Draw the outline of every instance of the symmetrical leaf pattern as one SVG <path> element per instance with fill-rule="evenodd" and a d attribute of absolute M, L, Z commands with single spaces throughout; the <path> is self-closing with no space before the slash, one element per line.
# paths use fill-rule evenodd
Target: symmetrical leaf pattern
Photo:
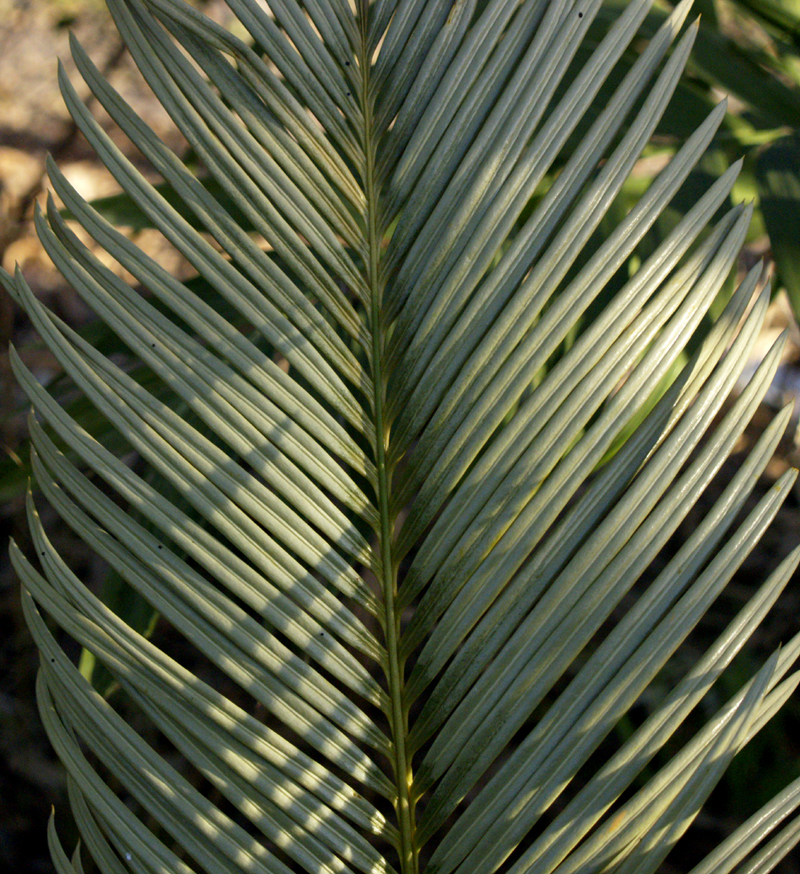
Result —
<path fill-rule="evenodd" d="M 624 76 L 614 76 L 652 2 L 631 0 L 581 67 L 574 58 L 602 4 L 593 0 L 227 0 L 233 26 L 223 27 L 182 0 L 108 0 L 116 24 L 143 76 L 191 146 L 191 162 L 173 155 L 73 43 L 76 66 L 97 101 L 164 182 L 154 187 L 88 111 L 61 70 L 62 93 L 79 128 L 136 209 L 196 269 L 197 281 L 178 281 L 84 200 L 52 163 L 53 199 L 35 216 L 39 235 L 53 262 L 128 352 L 107 357 L 37 301 L 21 273 L 1 276 L 71 380 L 118 436 L 115 444 L 80 427 L 13 354 L 14 369 L 34 408 L 30 422 L 36 483 L 53 510 L 172 630 L 149 639 L 88 589 L 53 547 L 31 493 L 27 506 L 36 559 L 11 545 L 27 618 L 42 657 L 38 691 L 43 721 L 65 767 L 83 844 L 102 872 L 284 872 L 652 873 L 683 834 L 731 759 L 795 690 L 800 636 L 791 640 L 672 757 L 660 755 L 769 610 L 800 559 L 793 552 L 609 758 L 597 752 L 697 625 L 760 538 L 794 480 L 788 472 L 746 516 L 741 511 L 790 418 L 780 413 L 685 542 L 657 566 L 653 562 L 719 471 L 772 381 L 782 350 L 777 343 L 735 402 L 726 403 L 756 340 L 770 295 L 758 266 L 743 279 L 712 326 L 705 317 L 734 266 L 749 222 L 749 207 L 727 207 L 738 165 L 715 182 L 649 258 L 628 273 L 632 254 L 692 171 L 724 117 L 722 103 L 680 148 L 637 205 L 610 234 L 598 231 L 670 101 L 693 45 L 689 0 L 682 0 Z M 693 871 L 766 871 L 800 839 L 800 787 L 792 785 Z M 115 678 L 102 696 L 66 656 L 47 616 Z M 57 871 L 81 874 L 81 853 L 67 857 L 51 822 L 49 837 Z M 96 255 L 100 248 L 135 278 L 132 286 Z M 599 111 L 592 104 L 608 82 L 614 95 Z"/>

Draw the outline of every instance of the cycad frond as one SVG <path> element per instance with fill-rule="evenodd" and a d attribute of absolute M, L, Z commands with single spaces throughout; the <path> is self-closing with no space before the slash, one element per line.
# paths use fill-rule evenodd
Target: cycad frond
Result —
<path fill-rule="evenodd" d="M 598 242 L 597 231 L 669 103 L 692 47 L 694 26 L 679 37 L 691 3 L 682 0 L 597 113 L 593 103 L 649 11 L 649 0 L 630 2 L 580 70 L 574 61 L 600 0 L 421 0 L 228 2 L 240 38 L 180 0 L 108 0 L 115 22 L 142 74 L 204 167 L 199 177 L 166 148 L 72 42 L 76 66 L 99 103 L 165 181 L 154 187 L 88 112 L 61 70 L 62 90 L 75 122 L 140 214 L 195 268 L 203 286 L 177 281 L 115 228 L 50 164 L 52 184 L 70 216 L 148 292 L 130 287 L 81 242 L 52 200 L 35 216 L 40 239 L 57 268 L 128 349 L 170 392 L 157 396 L 118 358 L 107 358 L 37 301 L 21 274 L 1 276 L 70 378 L 141 460 L 134 465 L 80 427 L 12 354 L 13 367 L 35 410 L 30 424 L 36 481 L 55 512 L 209 665 L 195 674 L 166 646 L 142 636 L 84 586 L 52 546 L 30 495 L 27 511 L 39 568 L 12 544 L 26 615 L 43 660 L 38 689 L 43 721 L 69 773 L 71 802 L 85 844 L 102 872 L 524 872 L 654 872 L 694 817 L 730 760 L 794 690 L 798 635 L 646 781 L 639 776 L 673 738 L 776 600 L 800 558 L 797 550 L 774 571 L 705 653 L 606 762 L 596 760 L 600 746 L 674 655 L 757 543 L 794 480 L 789 472 L 741 522 L 740 516 L 789 419 L 781 412 L 680 549 L 655 572 L 648 569 L 720 470 L 773 379 L 782 346 L 774 346 L 737 400 L 725 404 L 754 347 L 769 299 L 759 266 L 747 274 L 712 327 L 704 319 L 736 261 L 751 211 L 737 205 L 708 227 L 731 193 L 738 166 L 715 182 L 636 272 L 623 274 L 642 239 L 675 196 L 718 129 L 726 106 L 716 107 L 613 233 Z M 729 871 L 757 848 L 800 802 L 794 785 L 694 871 Z M 100 660 L 118 684 L 114 697 L 101 697 L 66 657 L 40 611 Z M 799 837 L 794 820 L 752 861 L 766 871 Z M 68 859 L 51 824 L 49 839 L 58 872 L 81 872 L 80 855 Z M 152 726 L 188 766 L 180 766 L 125 719 Z M 203 287 L 230 309 L 224 317 L 203 297 Z M 172 490 L 167 496 L 141 470 L 142 463 Z"/>

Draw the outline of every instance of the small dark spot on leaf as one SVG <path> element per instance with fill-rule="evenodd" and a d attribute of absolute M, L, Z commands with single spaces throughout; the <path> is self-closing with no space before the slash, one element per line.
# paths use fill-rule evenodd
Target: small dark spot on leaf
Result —
<path fill-rule="evenodd" d="M 51 658 L 51 663 L 54 663 L 55 662 L 55 658 Z"/>
<path fill-rule="evenodd" d="M 351 95 L 351 92 L 347 92 L 346 95 L 348 97 L 352 96 Z"/>
<path fill-rule="evenodd" d="M 46 551 L 42 551 L 40 555 L 44 557 L 46 553 L 44 552 Z"/>
<path fill-rule="evenodd" d="M 151 348 L 155 348 L 156 346 L 156 345 L 154 342 L 152 345 L 151 343 Z"/>
<path fill-rule="evenodd" d="M 158 548 L 159 550 L 163 548 L 164 547 L 160 544 L 159 543 Z"/>
<path fill-rule="evenodd" d="M 581 18 L 583 17 L 583 12 L 578 12 L 578 17 Z"/>
<path fill-rule="evenodd" d="M 345 61 L 345 66 L 350 66 L 350 62 L 349 61 Z"/>

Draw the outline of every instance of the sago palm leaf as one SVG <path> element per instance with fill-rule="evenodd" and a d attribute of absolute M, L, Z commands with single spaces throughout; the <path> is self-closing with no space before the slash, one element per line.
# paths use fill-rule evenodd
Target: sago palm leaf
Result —
<path fill-rule="evenodd" d="M 734 403 L 725 403 L 754 346 L 769 297 L 758 266 L 743 280 L 712 327 L 704 318 L 735 263 L 750 218 L 748 207 L 725 208 L 738 168 L 724 174 L 684 217 L 661 247 L 629 276 L 630 257 L 712 140 L 725 108 L 714 110 L 613 233 L 597 244 L 596 232 L 671 98 L 693 43 L 683 0 L 623 78 L 613 73 L 651 4 L 630 2 L 580 70 L 572 60 L 600 6 L 598 0 L 273 0 L 228 0 L 236 23 L 229 32 L 180 0 L 109 0 L 116 23 L 148 84 L 187 139 L 207 175 L 195 176 L 145 125 L 74 44 L 75 64 L 99 103 L 164 180 L 153 187 L 87 111 L 62 71 L 61 86 L 74 120 L 134 206 L 189 262 L 231 318 L 136 248 L 50 166 L 64 215 L 52 201 L 35 217 L 42 244 L 67 279 L 131 353 L 106 358 L 37 301 L 21 274 L 2 276 L 72 381 L 120 435 L 112 447 L 81 428 L 13 356 L 15 371 L 32 403 L 33 467 L 39 489 L 64 522 L 173 629 L 147 640 L 87 589 L 52 547 L 31 496 L 27 506 L 36 559 L 11 546 L 28 621 L 42 656 L 38 692 L 45 728 L 68 771 L 71 800 L 84 845 L 103 872 L 459 872 L 652 872 L 685 831 L 734 755 L 792 694 L 800 636 L 791 639 L 706 723 L 692 714 L 775 601 L 800 558 L 792 552 L 691 666 L 671 659 L 760 538 L 794 480 L 787 473 L 753 509 L 744 506 L 790 418 L 781 412 L 676 552 L 654 564 L 739 439 L 777 369 L 778 343 Z M 768 870 L 800 837 L 800 786 L 793 784 L 695 869 L 695 873 Z M 107 668 L 118 686 L 107 699 L 98 694 L 66 656 L 45 615 Z M 613 730 L 669 664 L 669 689 L 627 736 Z M 66 214 L 139 282 L 145 294 L 120 279 L 74 234 Z M 51 823 L 51 848 L 59 872 L 82 872 L 80 852 L 68 859 Z M 615 83 L 610 101 L 582 122 L 605 82 Z"/>

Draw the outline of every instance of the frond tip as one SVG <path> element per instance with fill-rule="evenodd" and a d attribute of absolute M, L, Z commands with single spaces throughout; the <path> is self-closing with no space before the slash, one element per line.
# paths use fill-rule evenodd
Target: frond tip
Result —
<path fill-rule="evenodd" d="M 728 202 L 741 164 L 733 165 L 672 223 L 662 222 L 727 116 L 724 102 L 710 110 L 630 210 L 617 208 L 633 168 L 671 103 L 698 32 L 686 0 L 662 17 L 649 44 L 630 60 L 641 25 L 655 14 L 650 0 L 633 0 L 606 28 L 598 0 L 269 0 L 228 0 L 228 29 L 181 0 L 108 0 L 116 24 L 146 82 L 191 146 L 191 161 L 172 153 L 72 41 L 77 72 L 131 145 L 123 149 L 80 101 L 62 66 L 58 81 L 76 124 L 116 180 L 139 225 L 156 228 L 197 274 L 181 282 L 143 252 L 49 162 L 54 195 L 34 219 L 46 253 L 104 325 L 101 347 L 47 310 L 19 270 L 0 281 L 26 313 L 93 415 L 60 404 L 12 349 L 12 367 L 31 404 L 31 463 L 39 492 L 69 530 L 103 560 L 122 599 L 91 591 L 53 546 L 31 491 L 26 506 L 34 555 L 11 544 L 28 624 L 42 657 L 37 690 L 43 723 L 65 767 L 82 845 L 103 872 L 457 874 L 654 872 L 683 835 L 731 761 L 795 690 L 798 632 L 723 705 L 723 678 L 800 563 L 797 548 L 711 634 L 704 620 L 778 512 L 796 476 L 787 472 L 755 503 L 750 499 L 791 417 L 779 412 L 734 472 L 727 463 L 775 376 L 783 347 L 776 341 L 739 395 L 732 394 L 758 339 L 771 293 L 760 265 L 730 286 L 752 210 Z M 793 783 L 698 864 L 692 873 L 769 870 L 797 842 L 800 789 Z M 113 681 L 93 685 L 65 655 L 63 635 L 85 648 Z M 47 835 L 58 874 L 82 874 L 81 851 L 68 859 L 51 820 Z M 162 180 L 152 185 L 134 150 Z M 717 701 L 705 723 L 697 705 Z"/>

